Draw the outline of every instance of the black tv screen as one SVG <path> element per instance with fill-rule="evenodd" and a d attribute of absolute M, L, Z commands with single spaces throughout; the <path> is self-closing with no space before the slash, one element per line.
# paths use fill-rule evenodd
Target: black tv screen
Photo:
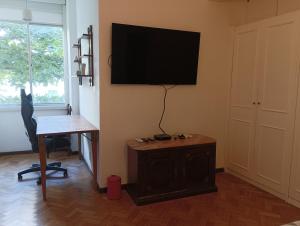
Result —
<path fill-rule="evenodd" d="M 111 83 L 114 84 L 196 84 L 197 80 L 197 74 L 200 40 L 200 33 L 194 32 L 145 27 L 112 23 L 112 65 Z"/>

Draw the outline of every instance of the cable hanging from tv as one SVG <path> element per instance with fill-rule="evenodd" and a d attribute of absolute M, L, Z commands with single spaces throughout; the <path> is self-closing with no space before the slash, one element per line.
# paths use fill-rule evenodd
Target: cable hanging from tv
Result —
<path fill-rule="evenodd" d="M 172 87 L 167 87 L 164 85 L 161 86 L 164 88 L 163 108 L 163 109 L 160 120 L 158 126 L 162 133 L 163 134 L 155 135 L 156 140 L 157 139 L 166 139 L 167 135 L 169 138 L 169 136 L 166 132 L 162 127 L 161 125 L 165 114 L 166 107 L 166 103 L 168 91 L 176 87 L 176 85 L 170 86 Z"/>

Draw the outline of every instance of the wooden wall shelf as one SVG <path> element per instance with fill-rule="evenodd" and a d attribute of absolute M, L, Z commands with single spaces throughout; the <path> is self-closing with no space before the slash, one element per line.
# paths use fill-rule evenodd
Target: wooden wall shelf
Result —
<path fill-rule="evenodd" d="M 83 78 L 89 78 L 89 80 L 90 86 L 94 86 L 94 68 L 93 41 L 93 32 L 92 25 L 90 25 L 87 30 L 89 32 L 86 34 L 84 34 L 79 38 L 77 43 L 73 44 L 73 48 L 74 48 L 78 49 L 76 58 L 74 59 L 74 63 L 78 63 L 78 69 L 75 76 L 79 78 L 79 85 L 82 85 Z"/>

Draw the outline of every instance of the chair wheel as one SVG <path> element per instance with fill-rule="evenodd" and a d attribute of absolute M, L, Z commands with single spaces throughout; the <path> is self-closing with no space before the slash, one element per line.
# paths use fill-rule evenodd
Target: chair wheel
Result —
<path fill-rule="evenodd" d="M 68 177 L 68 172 L 64 172 L 64 176 L 65 178 Z"/>
<path fill-rule="evenodd" d="M 21 181 L 22 181 L 23 177 L 22 179 L 22 175 L 18 175 L 18 180 Z"/>
<path fill-rule="evenodd" d="M 39 178 L 36 183 L 38 184 L 36 185 L 41 185 L 41 178 Z"/>

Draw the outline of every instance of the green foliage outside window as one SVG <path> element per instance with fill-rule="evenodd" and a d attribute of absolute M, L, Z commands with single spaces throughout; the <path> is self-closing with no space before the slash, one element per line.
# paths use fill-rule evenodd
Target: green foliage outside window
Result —
<path fill-rule="evenodd" d="M 33 92 L 34 103 L 64 103 L 64 67 L 63 36 L 63 29 L 60 27 L 41 25 L 30 25 L 18 23 L 4 22 L 0 22 L 0 104 L 15 104 L 20 103 L 19 94 L 20 88 L 27 87 L 27 92 Z M 30 57 L 32 66 L 29 71 Z M 28 39 L 30 40 L 30 46 L 29 44 Z"/>

